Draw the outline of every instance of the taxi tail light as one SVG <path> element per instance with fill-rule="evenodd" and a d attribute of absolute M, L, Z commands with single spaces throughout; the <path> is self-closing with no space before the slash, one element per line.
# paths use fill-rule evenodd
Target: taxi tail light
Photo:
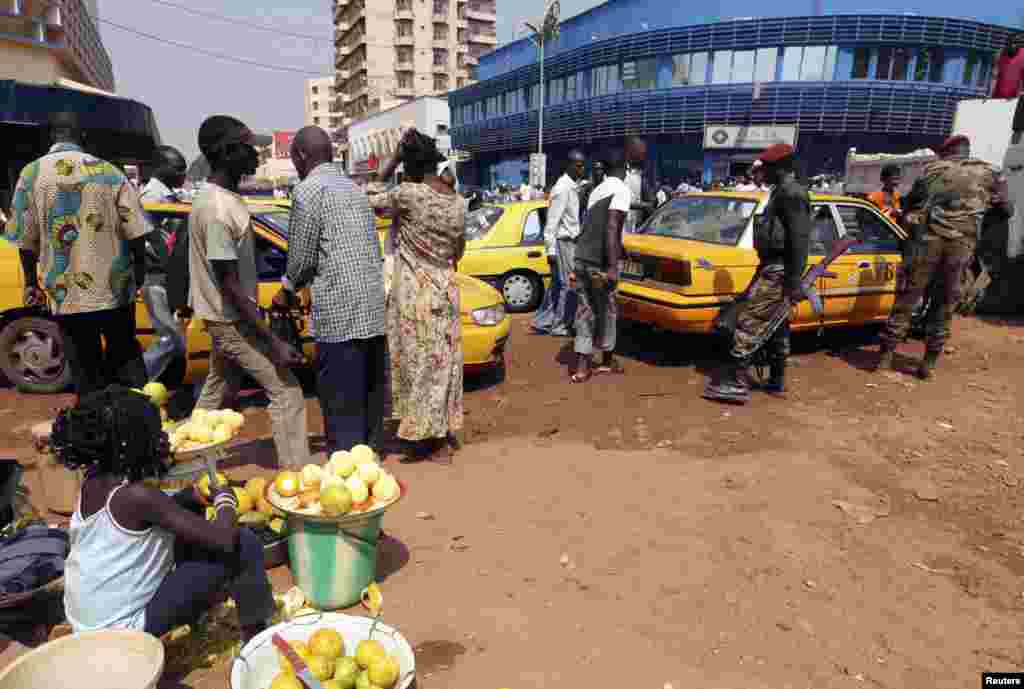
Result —
<path fill-rule="evenodd" d="M 658 281 L 685 287 L 693 285 L 691 262 L 687 260 L 682 260 L 663 258 L 658 258 L 656 265 L 656 271 L 653 277 Z"/>

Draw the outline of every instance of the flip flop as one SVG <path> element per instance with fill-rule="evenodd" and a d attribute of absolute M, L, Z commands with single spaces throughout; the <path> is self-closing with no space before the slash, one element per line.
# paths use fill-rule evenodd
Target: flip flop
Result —
<path fill-rule="evenodd" d="M 610 374 L 621 375 L 625 373 L 624 367 L 622 365 L 618 360 L 613 359 L 610 364 L 601 364 L 594 369 L 594 374 L 597 375 Z"/>

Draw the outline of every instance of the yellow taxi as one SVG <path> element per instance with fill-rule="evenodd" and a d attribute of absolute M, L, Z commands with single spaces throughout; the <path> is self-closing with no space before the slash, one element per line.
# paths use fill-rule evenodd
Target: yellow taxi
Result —
<path fill-rule="evenodd" d="M 624 236 L 625 257 L 618 294 L 621 318 L 681 333 L 709 333 L 718 311 L 747 288 L 759 264 L 753 244 L 753 218 L 763 211 L 768 198 L 766 193 L 712 192 L 689 194 L 673 199 L 656 211 L 637 233 Z M 839 238 L 855 238 L 859 241 L 829 267 L 835 277 L 822 277 L 817 286 L 825 310 L 817 315 L 806 300 L 798 306 L 791 322 L 794 330 L 833 326 L 860 325 L 886 320 L 896 297 L 896 274 L 902 262 L 901 244 L 906 235 L 903 230 L 883 216 L 873 204 L 855 198 L 812 194 L 812 232 L 808 266 L 820 262 Z"/>
<path fill-rule="evenodd" d="M 0 371 L 22 391 L 44 393 L 61 391 L 69 385 L 72 377 L 67 362 L 66 344 L 56 323 L 45 312 L 23 308 L 23 279 L 17 250 L 8 242 L 0 242 Z M 481 281 L 459 275 L 458 280 L 460 289 L 465 367 L 468 372 L 500 367 L 504 361 L 504 351 L 510 332 L 511 319 L 506 313 L 499 293 Z M 254 223 L 256 261 L 259 275 L 259 303 L 269 309 L 273 296 L 278 292 L 287 261 L 287 235 L 289 211 L 286 205 L 277 203 L 251 203 L 250 207 Z M 197 320 L 186 323 L 188 351 L 187 366 L 177 366 L 167 382 L 171 384 L 179 382 L 175 377 L 197 382 L 207 372 L 211 342 L 209 336 Z M 173 231 L 186 232 L 190 206 L 186 204 L 155 204 L 145 206 L 155 225 Z M 142 347 L 148 347 L 154 335 L 147 311 L 140 300 L 136 307 L 137 330 Z M 302 323 L 306 354 L 311 357 L 314 353 L 308 318 Z"/>

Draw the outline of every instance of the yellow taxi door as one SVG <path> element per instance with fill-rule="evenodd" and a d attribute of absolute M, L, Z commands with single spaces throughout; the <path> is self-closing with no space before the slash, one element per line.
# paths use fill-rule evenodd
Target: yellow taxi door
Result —
<path fill-rule="evenodd" d="M 826 272 L 836 277 L 825 276 L 819 279 L 816 286 L 822 299 L 823 309 L 822 314 L 815 314 L 809 302 L 802 302 L 801 308 L 806 310 L 807 317 L 817 323 L 829 324 L 847 321 L 852 304 L 851 292 L 847 288 L 848 278 L 843 267 L 837 261 L 832 263 Z M 812 228 L 811 249 L 807 267 L 815 265 L 823 260 L 831 252 L 833 243 L 839 239 L 840 227 L 834 206 L 828 203 L 812 204 Z"/>
<path fill-rule="evenodd" d="M 850 203 L 837 203 L 836 207 L 842 223 L 843 236 L 852 236 L 859 240 L 834 265 L 838 264 L 847 284 L 843 286 L 850 292 L 848 321 L 854 325 L 887 319 L 894 302 L 896 291 L 896 276 L 902 262 L 901 237 L 897 228 L 870 206 Z"/>

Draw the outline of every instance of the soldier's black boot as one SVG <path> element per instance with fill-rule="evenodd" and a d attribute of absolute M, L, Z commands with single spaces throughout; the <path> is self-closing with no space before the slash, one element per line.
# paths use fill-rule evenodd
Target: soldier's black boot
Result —
<path fill-rule="evenodd" d="M 933 378 L 935 370 L 939 356 L 939 352 L 928 351 L 925 355 L 917 371 L 917 376 L 923 380 L 929 380 Z"/>
<path fill-rule="evenodd" d="M 770 364 L 770 374 L 769 379 L 764 386 L 764 390 L 770 394 L 781 395 L 786 392 L 785 380 L 786 364 L 786 359 L 773 360 Z"/>
<path fill-rule="evenodd" d="M 744 404 L 750 401 L 750 389 L 745 379 L 744 372 L 746 367 L 745 362 L 733 359 L 721 370 L 716 383 L 709 382 L 706 386 L 703 393 L 704 398 L 711 400 L 736 404 Z"/>

